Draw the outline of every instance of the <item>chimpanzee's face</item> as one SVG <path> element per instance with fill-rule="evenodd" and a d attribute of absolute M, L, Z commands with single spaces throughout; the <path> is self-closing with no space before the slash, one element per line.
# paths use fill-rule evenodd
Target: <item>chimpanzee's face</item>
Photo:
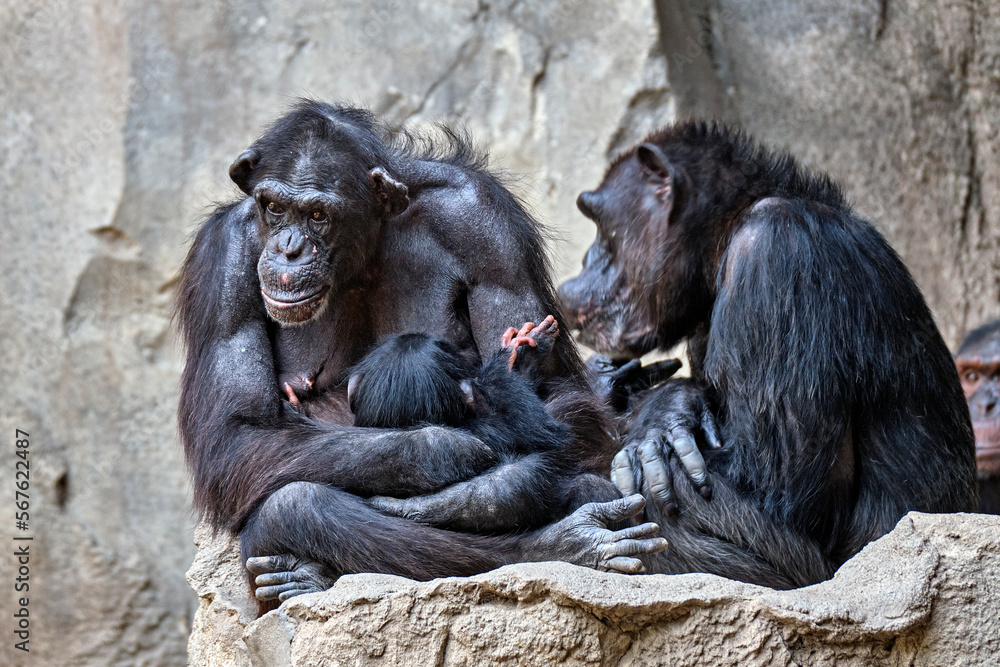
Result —
<path fill-rule="evenodd" d="M 359 259 L 368 256 L 376 221 L 371 216 L 370 203 L 351 196 L 336 184 L 320 183 L 307 176 L 303 178 L 276 179 L 267 177 L 255 186 L 253 196 L 257 204 L 263 248 L 258 264 L 258 272 L 263 296 L 268 313 L 279 323 L 286 325 L 306 322 L 322 310 L 332 290 L 360 272 Z"/>
<path fill-rule="evenodd" d="M 613 358 L 635 358 L 682 336 L 673 315 L 683 316 L 682 297 L 694 264 L 692 254 L 684 251 L 679 226 L 672 223 L 679 175 L 667 162 L 661 151 L 653 144 L 643 144 L 613 164 L 599 188 L 580 194 L 577 204 L 582 213 L 597 224 L 597 237 L 584 258 L 582 273 L 560 285 L 559 296 L 570 327 L 578 331 L 580 342 Z"/>
<path fill-rule="evenodd" d="M 260 148 L 252 147 L 229 169 L 234 179 L 256 202 L 262 251 L 257 265 L 263 300 L 270 317 L 283 326 L 302 324 L 316 317 L 340 289 L 362 276 L 375 259 L 383 220 L 404 210 L 407 204 L 406 188 L 381 167 L 366 169 L 351 151 L 311 143 L 296 155 L 280 154 L 273 160 Z"/>
<path fill-rule="evenodd" d="M 963 351 L 956 360 L 956 364 L 971 413 L 976 442 L 977 464 L 980 472 L 993 475 L 1000 474 L 1000 332 L 973 349 Z"/>

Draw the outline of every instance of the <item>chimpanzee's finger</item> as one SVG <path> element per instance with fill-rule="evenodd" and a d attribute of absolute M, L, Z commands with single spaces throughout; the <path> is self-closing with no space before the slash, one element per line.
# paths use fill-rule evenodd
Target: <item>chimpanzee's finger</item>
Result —
<path fill-rule="evenodd" d="M 270 587 L 289 583 L 297 580 L 294 572 L 290 571 L 278 571 L 276 572 L 270 572 L 262 574 L 256 576 L 254 582 L 257 587 Z"/>
<path fill-rule="evenodd" d="M 616 557 L 625 556 L 631 557 L 651 554 L 663 551 L 669 546 L 667 539 L 660 537 L 641 540 L 625 540 L 608 545 L 608 553 Z"/>
<path fill-rule="evenodd" d="M 553 315 L 547 315 L 528 335 L 533 338 L 539 335 L 545 334 L 550 332 L 554 336 L 558 335 L 558 324 Z"/>
<path fill-rule="evenodd" d="M 611 372 L 616 382 L 622 382 L 627 386 L 633 378 L 641 369 L 641 361 L 638 359 L 632 359 Z"/>
<path fill-rule="evenodd" d="M 663 512 L 669 516 L 673 516 L 677 511 L 677 502 L 673 487 L 673 483 L 660 442 L 662 435 L 657 431 L 651 430 L 646 439 L 639 445 L 638 452 L 642 463 L 643 477 L 643 491 L 647 492 Z"/>
<path fill-rule="evenodd" d="M 635 377 L 631 380 L 629 389 L 633 392 L 641 391 L 647 389 L 663 382 L 672 376 L 682 367 L 682 363 L 676 359 L 670 359 L 661 361 L 641 367 L 641 370 L 637 372 Z"/>
<path fill-rule="evenodd" d="M 285 593 L 301 589 L 302 583 L 298 581 L 295 581 L 281 585 L 262 587 L 258 586 L 255 591 L 255 597 L 261 601 L 267 601 L 277 599 L 285 599 L 279 597 Z"/>
<path fill-rule="evenodd" d="M 248 571 L 255 575 L 259 575 L 274 572 L 292 571 L 297 563 L 297 559 L 288 553 L 283 555 L 255 557 L 248 558 L 245 565 Z"/>
<path fill-rule="evenodd" d="M 634 494 L 613 501 L 602 503 L 589 503 L 582 507 L 591 518 L 603 524 L 605 528 L 609 525 L 631 518 L 639 514 L 645 506 L 645 500 L 642 495 Z"/>
<path fill-rule="evenodd" d="M 614 458 L 612 462 L 611 479 L 620 491 L 624 497 L 638 493 L 639 485 L 634 475 L 631 458 L 626 450 L 622 449 Z"/>
<path fill-rule="evenodd" d="M 510 327 L 501 335 L 501 348 L 505 349 L 509 347 L 513 338 L 517 335 L 518 331 L 515 327 Z"/>
<path fill-rule="evenodd" d="M 652 522 L 648 522 L 635 526 L 631 526 L 615 532 L 612 537 L 612 541 L 630 540 L 657 535 L 660 529 L 658 524 Z"/>
<path fill-rule="evenodd" d="M 703 457 L 697 446 L 694 436 L 686 428 L 673 428 L 669 433 L 668 439 L 672 448 L 677 455 L 693 484 L 704 494 L 703 489 L 709 488 L 707 467 Z"/>
<path fill-rule="evenodd" d="M 299 595 L 311 593 L 316 591 L 309 589 L 298 588 L 282 592 L 278 597 L 279 602 L 283 602 L 292 597 L 298 596 Z"/>
<path fill-rule="evenodd" d="M 701 422 L 701 426 L 709 445 L 713 448 L 721 448 L 723 444 L 716 419 L 712 412 L 706 408 L 702 413 Z"/>
<path fill-rule="evenodd" d="M 624 574 L 643 574 L 647 571 L 641 560 L 633 558 L 618 556 L 620 557 L 614 557 L 600 564 L 599 569 Z"/>

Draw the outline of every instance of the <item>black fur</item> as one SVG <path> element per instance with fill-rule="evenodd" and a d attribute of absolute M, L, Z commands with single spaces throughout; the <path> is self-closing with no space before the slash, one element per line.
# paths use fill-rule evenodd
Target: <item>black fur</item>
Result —
<path fill-rule="evenodd" d="M 461 382 L 472 378 L 475 374 L 455 346 L 445 340 L 433 338 L 424 334 L 410 333 L 390 336 L 364 357 L 351 371 L 351 382 L 357 385 L 349 400 L 356 426 L 401 429 L 430 424 L 462 427 L 471 413 Z"/>
<path fill-rule="evenodd" d="M 801 169 L 791 156 L 771 153 L 742 134 L 713 123 L 686 123 L 664 129 L 615 160 L 599 190 L 581 195 L 581 210 L 598 222 L 598 237 L 579 276 L 560 288 L 564 303 L 586 340 L 611 356 L 636 356 L 689 338 L 695 382 L 673 381 L 653 393 L 631 418 L 630 453 L 652 428 L 685 428 L 685 411 L 707 395 L 723 429 L 724 449 L 706 452 L 715 497 L 707 502 L 684 480 L 675 480 L 677 516 L 663 516 L 653 503 L 651 518 L 660 522 L 672 549 L 654 558 L 650 569 L 663 572 L 703 571 L 784 588 L 823 580 L 868 542 L 888 532 L 907 511 L 946 512 L 971 510 L 976 502 L 972 431 L 952 361 L 920 293 L 898 256 L 868 222 L 856 215 L 829 177 Z M 671 460 L 674 477 L 685 473 Z"/>

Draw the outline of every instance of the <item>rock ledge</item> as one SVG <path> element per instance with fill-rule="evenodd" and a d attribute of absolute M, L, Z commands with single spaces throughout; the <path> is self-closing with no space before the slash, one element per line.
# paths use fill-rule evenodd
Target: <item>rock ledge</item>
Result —
<path fill-rule="evenodd" d="M 202 599 L 188 648 L 192 665 L 650 665 L 654 664 L 757 665 L 989 665 L 1000 652 L 1000 518 L 980 515 L 933 515 L 910 513 L 888 535 L 871 544 L 827 582 L 795 591 L 777 591 L 704 574 L 635 576 L 602 573 L 562 563 L 522 563 L 474 577 L 442 579 L 423 583 L 386 575 L 346 575 L 330 591 L 295 598 L 256 622 L 233 542 L 199 531 L 199 555 L 187 576 Z"/>

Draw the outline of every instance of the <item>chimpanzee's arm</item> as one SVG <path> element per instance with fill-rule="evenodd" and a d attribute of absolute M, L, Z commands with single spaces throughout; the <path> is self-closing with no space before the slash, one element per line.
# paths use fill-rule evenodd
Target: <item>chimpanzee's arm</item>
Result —
<path fill-rule="evenodd" d="M 417 198 L 438 213 L 434 229 L 437 239 L 462 267 L 462 278 L 467 288 L 467 305 L 471 331 L 481 358 L 488 359 L 499 347 L 500 337 L 508 327 L 531 321 L 538 323 L 548 315 L 557 315 L 557 309 L 540 230 L 518 201 L 496 179 L 484 174 L 438 164 L 428 168 L 435 173 L 446 169 L 445 186 L 425 189 Z"/>
<path fill-rule="evenodd" d="M 538 527 L 556 518 L 555 510 L 562 504 L 562 490 L 558 487 L 565 477 L 558 469 L 557 461 L 547 454 L 538 453 L 509 459 L 491 470 L 472 479 L 455 484 L 433 494 L 404 498 L 374 497 L 370 499 L 371 506 L 387 514 L 428 524 L 436 527 L 481 534 L 521 531 Z"/>
<path fill-rule="evenodd" d="M 515 562 L 560 560 L 605 571 L 640 573 L 646 570 L 641 559 L 666 549 L 666 540 L 654 536 L 659 528 L 651 522 L 614 531 L 607 527 L 622 523 L 641 512 L 644 502 L 640 495 L 602 503 L 588 503 L 561 521 L 536 531 L 512 535 L 478 535 L 444 530 L 380 514 L 354 496 L 325 485 L 301 483 L 288 485 L 269 497 L 250 520 L 241 535 L 241 552 L 248 556 L 247 567 L 255 577 L 256 597 L 263 602 L 279 602 L 299 594 L 322 591 L 332 586 L 341 574 L 364 572 L 388 573 L 420 580 L 449 576 L 469 576 Z"/>

